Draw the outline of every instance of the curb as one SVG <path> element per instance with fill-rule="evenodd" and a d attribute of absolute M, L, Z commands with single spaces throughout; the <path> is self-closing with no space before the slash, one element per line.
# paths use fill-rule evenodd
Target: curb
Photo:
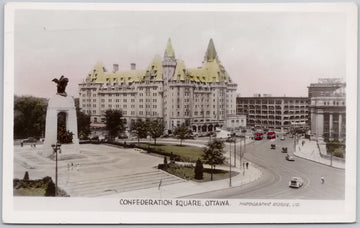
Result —
<path fill-rule="evenodd" d="M 304 157 L 301 156 L 295 153 L 292 154 L 295 156 L 295 157 L 310 161 L 315 163 L 323 165 L 337 169 L 345 170 L 345 168 L 335 167 L 337 166 L 331 166 L 327 164 L 317 161 Z"/>

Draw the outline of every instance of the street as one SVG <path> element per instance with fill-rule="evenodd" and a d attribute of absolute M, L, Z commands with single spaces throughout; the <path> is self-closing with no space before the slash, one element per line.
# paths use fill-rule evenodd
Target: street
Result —
<path fill-rule="evenodd" d="M 294 149 L 294 140 L 291 138 L 286 138 L 283 142 L 279 139 L 271 140 L 266 139 L 252 142 L 246 146 L 246 151 L 244 158 L 258 166 L 262 170 L 263 174 L 260 179 L 252 183 L 242 186 L 199 194 L 187 196 L 189 198 L 237 198 L 292 199 L 319 199 L 340 200 L 344 199 L 345 185 L 345 172 L 344 170 L 331 167 L 294 156 L 295 161 L 287 161 L 285 158 L 286 153 L 281 152 L 281 147 L 287 147 L 289 155 L 293 155 Z M 297 189 L 287 187 L 292 176 L 297 176 L 302 178 L 304 182 L 303 186 Z M 321 184 L 321 176 L 325 176 L 325 183 Z M 271 149 L 271 144 L 276 144 L 276 149 Z"/>

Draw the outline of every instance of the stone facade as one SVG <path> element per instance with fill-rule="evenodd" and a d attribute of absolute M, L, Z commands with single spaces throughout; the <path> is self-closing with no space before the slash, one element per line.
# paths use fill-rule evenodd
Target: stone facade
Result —
<path fill-rule="evenodd" d="M 131 69 L 127 71 L 118 71 L 118 65 L 114 64 L 113 72 L 108 72 L 99 62 L 88 74 L 83 83 L 79 84 L 79 98 L 81 110 L 91 116 L 92 123 L 104 123 L 105 119 L 104 114 L 107 109 L 113 109 L 122 110 L 128 131 L 131 127 L 131 123 L 139 119 L 162 119 L 169 134 L 177 126 L 185 122 L 195 133 L 210 132 L 216 127 L 232 128 L 246 125 L 245 116 L 236 115 L 236 96 L 237 84 L 232 81 L 218 57 L 212 39 L 209 43 L 202 66 L 197 68 L 186 68 L 184 61 L 175 58 L 175 53 L 169 40 L 163 58 L 156 56 L 145 70 L 137 70 L 135 64 L 131 63 Z M 232 120 L 238 124 L 231 124 Z"/>
<path fill-rule="evenodd" d="M 340 79 L 319 79 L 319 83 L 312 83 L 308 88 L 309 92 L 311 119 L 311 134 L 316 138 L 320 138 L 326 140 L 336 140 L 345 141 L 346 135 L 346 95 L 345 90 L 346 84 Z"/>
<path fill-rule="evenodd" d="M 308 123 L 309 101 L 307 97 L 271 97 L 270 95 L 262 96 L 257 95 L 253 97 L 237 97 L 237 115 L 246 115 L 247 120 L 246 121 L 248 126 L 252 127 L 271 128 L 281 130 L 288 130 L 292 127 L 306 127 Z"/>

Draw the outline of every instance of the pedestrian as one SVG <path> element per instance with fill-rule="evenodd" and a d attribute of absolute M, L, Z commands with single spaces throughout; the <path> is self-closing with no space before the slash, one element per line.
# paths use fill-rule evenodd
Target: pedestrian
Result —
<path fill-rule="evenodd" d="M 246 162 L 246 169 L 248 169 L 249 164 L 250 163 Z"/>
<path fill-rule="evenodd" d="M 321 177 L 321 183 L 324 184 L 325 180 L 325 179 L 322 175 Z"/>
<path fill-rule="evenodd" d="M 71 164 L 71 170 L 73 170 L 73 168 L 74 164 L 72 162 Z"/>
<path fill-rule="evenodd" d="M 305 143 L 305 142 L 303 139 L 302 144 L 303 147 Z"/>

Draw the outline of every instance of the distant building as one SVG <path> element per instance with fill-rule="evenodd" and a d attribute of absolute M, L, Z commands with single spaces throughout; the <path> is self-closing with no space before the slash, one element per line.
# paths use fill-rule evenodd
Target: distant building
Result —
<path fill-rule="evenodd" d="M 247 126 L 254 127 L 278 129 L 279 130 L 289 130 L 293 127 L 306 127 L 308 123 L 309 105 L 309 101 L 307 97 L 273 97 L 269 94 L 262 96 L 259 94 L 254 94 L 254 97 L 237 97 L 237 115 L 246 115 Z"/>
<path fill-rule="evenodd" d="M 170 133 L 177 126 L 183 123 L 187 124 L 193 131 L 197 133 L 214 131 L 215 127 L 230 128 L 238 128 L 246 125 L 245 116 L 236 115 L 236 96 L 237 84 L 232 81 L 218 57 L 212 38 L 209 43 L 202 66 L 195 68 L 187 68 L 183 60 L 177 59 L 169 39 L 163 58 L 155 56 L 146 69 L 138 70 L 135 63 L 131 63 L 130 71 L 119 71 L 118 64 L 113 64 L 113 71 L 107 71 L 102 64 L 98 63 L 88 74 L 83 82 L 79 84 L 80 106 L 81 110 L 90 115 L 92 124 L 105 123 L 105 110 L 110 109 L 122 110 L 127 129 L 131 129 L 131 124 L 138 119 L 160 119 L 164 121 L 165 129 Z"/>
<path fill-rule="evenodd" d="M 309 87 L 308 87 L 310 103 L 311 123 L 311 132 L 314 137 L 319 138 L 323 138 L 325 141 L 337 139 L 336 140 L 344 141 L 346 137 L 346 95 L 345 91 L 346 83 L 341 80 L 343 79 L 335 78 L 334 79 L 328 78 L 322 78 L 316 83 L 311 83 Z"/>

